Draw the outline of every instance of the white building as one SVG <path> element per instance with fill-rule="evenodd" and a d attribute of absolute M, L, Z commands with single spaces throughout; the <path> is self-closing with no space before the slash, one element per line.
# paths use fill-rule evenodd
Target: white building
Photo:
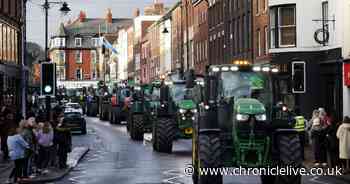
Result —
<path fill-rule="evenodd" d="M 172 57 L 171 44 L 171 38 L 172 40 L 171 33 L 172 30 L 171 25 L 171 21 L 168 17 L 167 19 L 161 21 L 159 26 L 160 26 L 159 32 L 160 36 L 160 75 L 165 75 L 171 72 L 171 61 Z"/>
<path fill-rule="evenodd" d="M 270 53 L 272 57 L 272 63 L 280 66 L 281 72 L 276 78 L 275 84 L 276 88 L 276 99 L 286 102 L 289 106 L 299 108 L 306 117 L 310 117 L 313 109 L 323 107 L 337 119 L 342 119 L 343 109 L 346 114 L 350 106 L 342 103 L 344 98 L 344 102 L 350 100 L 350 93 L 345 87 L 343 93 L 342 70 L 343 60 L 349 59 L 350 24 L 348 21 L 350 17 L 349 10 L 350 0 L 269 0 L 270 24 Z M 300 88 L 295 91 L 297 82 L 293 83 L 293 63 L 303 63 L 300 67 L 305 69 L 305 88 Z"/>
<path fill-rule="evenodd" d="M 120 82 L 128 79 L 127 69 L 128 65 L 128 34 L 126 29 L 120 29 L 118 33 L 117 45 L 116 46 L 118 52 L 117 57 L 118 58 L 117 61 L 117 81 Z"/>

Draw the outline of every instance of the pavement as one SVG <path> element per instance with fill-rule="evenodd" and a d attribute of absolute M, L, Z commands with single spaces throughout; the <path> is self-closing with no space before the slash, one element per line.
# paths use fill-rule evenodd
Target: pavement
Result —
<path fill-rule="evenodd" d="M 29 179 L 19 183 L 44 183 L 56 181 L 61 179 L 67 175 L 68 173 L 74 169 L 84 156 L 88 153 L 89 149 L 88 147 L 84 147 L 80 146 L 78 147 L 74 147 L 71 153 L 69 153 L 67 162 L 68 166 L 69 167 L 65 169 L 49 168 L 48 171 L 50 171 L 46 174 L 39 175 L 35 177 Z M 7 162 L 4 165 L 1 161 L 0 164 L 0 183 L 5 183 L 14 165 L 10 164 L 12 162 Z"/>

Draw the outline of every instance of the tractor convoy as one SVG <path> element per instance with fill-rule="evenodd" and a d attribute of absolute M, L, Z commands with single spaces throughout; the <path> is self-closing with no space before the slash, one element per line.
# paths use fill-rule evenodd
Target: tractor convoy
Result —
<path fill-rule="evenodd" d="M 201 170 L 205 168 L 237 167 L 252 168 L 287 167 L 285 166 L 300 168 L 302 159 L 301 148 L 298 133 L 294 128 L 296 122 L 294 113 L 281 102 L 277 102 L 273 95 L 272 78 L 279 72 L 277 67 L 266 65 L 252 65 L 245 61 L 240 61 L 226 65 L 215 65 L 208 67 L 204 76 L 195 76 L 192 71 L 185 77 L 178 75 L 171 75 L 147 84 L 137 85 L 115 86 L 110 90 L 102 86 L 98 92 L 98 98 L 93 98 L 90 103 L 91 110 L 87 110 L 88 115 L 99 115 L 101 120 L 109 121 L 113 124 L 118 124 L 122 121 L 127 121 L 127 129 L 131 139 L 137 141 L 143 140 L 144 133 L 152 133 L 152 141 L 153 149 L 158 152 L 171 153 L 174 141 L 180 139 L 192 139 L 192 164 L 194 169 L 193 184 L 222 184 L 223 175 L 202 175 Z M 261 175 L 261 184 L 301 184 L 301 176 L 277 176 Z"/>

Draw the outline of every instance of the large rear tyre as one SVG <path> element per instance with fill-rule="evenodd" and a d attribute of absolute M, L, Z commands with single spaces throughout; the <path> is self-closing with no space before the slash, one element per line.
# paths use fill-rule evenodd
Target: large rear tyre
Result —
<path fill-rule="evenodd" d="M 200 134 L 198 140 L 198 168 L 202 170 L 204 169 L 202 168 L 220 168 L 221 166 L 221 147 L 219 135 L 213 133 L 211 134 Z M 204 173 L 197 173 L 196 180 L 197 178 L 197 183 L 195 184 L 222 184 L 223 182 L 223 177 L 220 173 L 214 174 L 209 172 L 205 175 Z M 200 172 L 197 168 L 195 172 Z M 195 180 L 193 181 L 196 182 Z"/>
<path fill-rule="evenodd" d="M 153 145 L 154 150 L 160 152 L 167 153 L 171 153 L 172 151 L 173 140 L 174 140 L 176 133 L 176 126 L 175 122 L 171 119 L 165 118 L 159 118 L 157 122 L 154 123 Z"/>
<path fill-rule="evenodd" d="M 279 162 L 282 167 L 294 167 L 296 168 L 301 167 L 302 162 L 301 147 L 299 136 L 296 134 L 290 134 L 286 135 L 278 135 L 277 140 L 278 147 L 279 151 Z M 276 176 L 275 184 L 301 184 L 301 175 L 278 175 L 280 176 Z"/>
<path fill-rule="evenodd" d="M 130 135 L 132 140 L 142 141 L 143 139 L 144 132 L 143 129 L 143 116 L 141 115 L 132 115 L 132 118 L 130 122 Z"/>

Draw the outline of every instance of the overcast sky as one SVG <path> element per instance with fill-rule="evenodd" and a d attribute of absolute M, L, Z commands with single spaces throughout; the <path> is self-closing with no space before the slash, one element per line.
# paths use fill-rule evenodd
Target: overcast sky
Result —
<path fill-rule="evenodd" d="M 55 1 L 66 1 L 69 5 L 72 11 L 66 16 L 62 16 L 59 11 L 60 5 L 53 5 L 49 11 L 49 36 L 56 32 L 59 24 L 68 20 L 69 19 L 73 20 L 76 19 L 80 11 L 81 10 L 85 11 L 88 18 L 105 17 L 106 12 L 108 8 L 111 8 L 112 12 L 114 18 L 131 17 L 134 9 L 136 8 L 140 8 L 142 12 L 144 6 L 147 5 L 152 4 L 154 0 L 52 0 Z M 33 42 L 39 43 L 43 48 L 45 43 L 45 15 L 43 10 L 41 6 L 44 2 L 44 0 L 28 0 L 27 9 L 27 40 Z M 157 0 L 163 2 L 168 6 L 172 6 L 176 2 L 179 0 Z"/>

